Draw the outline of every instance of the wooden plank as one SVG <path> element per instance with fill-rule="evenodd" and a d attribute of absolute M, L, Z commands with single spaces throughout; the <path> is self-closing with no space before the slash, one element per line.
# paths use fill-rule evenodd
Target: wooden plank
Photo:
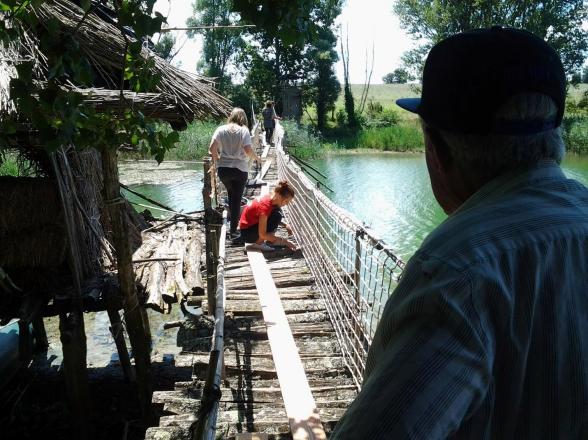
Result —
<path fill-rule="evenodd" d="M 258 251 L 250 250 L 246 252 L 253 271 L 255 281 L 258 291 L 274 361 L 292 434 L 294 440 L 321 439 L 326 439 L 326 435 L 319 417 L 319 413 L 312 395 L 300 357 L 275 285 L 268 266 L 262 253 Z"/>
<path fill-rule="evenodd" d="M 239 433 L 235 435 L 235 440 L 269 440 L 269 438 L 268 434 L 264 433 Z"/>
<path fill-rule="evenodd" d="M 261 155 L 261 158 L 264 159 L 266 158 L 269 152 L 270 148 L 271 145 L 267 143 L 266 144 L 264 140 L 264 149 Z"/>
<path fill-rule="evenodd" d="M 326 307 L 323 301 L 319 299 L 287 299 L 284 304 L 284 309 L 285 313 L 316 312 L 326 310 Z M 255 301 L 247 300 L 242 300 L 232 299 L 226 302 L 225 311 L 240 315 L 254 313 L 263 313 L 263 306 L 258 302 L 256 297 Z M 204 298 L 200 306 L 205 310 L 207 309 L 208 303 Z M 238 292 L 238 290 L 234 290 L 234 292 Z"/>
<path fill-rule="evenodd" d="M 263 179 L 271 167 L 274 160 L 270 158 L 270 159 L 266 160 L 261 167 L 261 169 L 255 178 L 255 181 L 258 182 L 259 180 L 263 180 Z M 261 195 L 265 195 L 263 194 L 264 188 L 267 192 L 267 189 L 268 185 L 263 185 L 259 190 Z"/>

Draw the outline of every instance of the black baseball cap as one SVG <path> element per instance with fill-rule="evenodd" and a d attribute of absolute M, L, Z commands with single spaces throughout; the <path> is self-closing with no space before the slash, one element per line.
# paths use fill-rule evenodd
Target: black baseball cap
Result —
<path fill-rule="evenodd" d="M 488 29 L 479 29 L 454 35 L 438 43 L 431 49 L 424 67 L 421 98 L 408 98 L 396 100 L 397 105 L 422 117 L 425 122 L 435 128 L 455 132 L 483 134 L 489 133 L 513 135 L 525 135 L 553 129 L 560 125 L 563 117 L 566 93 L 566 78 L 562 63 L 557 53 L 542 39 L 527 31 L 496 26 Z M 504 121 L 495 119 L 496 112 L 509 98 L 524 93 L 538 93 L 550 96 L 558 107 L 557 115 L 549 120 Z"/>

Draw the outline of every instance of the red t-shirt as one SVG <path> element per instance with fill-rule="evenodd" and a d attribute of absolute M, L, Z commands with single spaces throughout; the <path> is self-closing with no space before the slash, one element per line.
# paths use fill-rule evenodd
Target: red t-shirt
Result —
<path fill-rule="evenodd" d="M 266 195 L 260 198 L 256 198 L 249 202 L 244 208 L 240 218 L 239 227 L 241 229 L 245 229 L 253 226 L 259 224 L 259 218 L 263 215 L 269 217 L 273 209 L 270 195 Z"/>

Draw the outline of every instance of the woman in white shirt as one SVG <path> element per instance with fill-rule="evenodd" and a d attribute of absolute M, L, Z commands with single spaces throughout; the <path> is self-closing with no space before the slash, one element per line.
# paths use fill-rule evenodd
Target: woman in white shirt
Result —
<path fill-rule="evenodd" d="M 230 232 L 233 239 L 237 234 L 236 230 L 239 222 L 241 201 L 248 175 L 249 164 L 248 156 L 260 162 L 262 161 L 251 148 L 251 139 L 246 114 L 242 108 L 234 108 L 231 113 L 226 124 L 217 128 L 212 137 L 209 150 L 218 171 L 218 176 L 227 189 L 229 201 L 230 220 Z"/>

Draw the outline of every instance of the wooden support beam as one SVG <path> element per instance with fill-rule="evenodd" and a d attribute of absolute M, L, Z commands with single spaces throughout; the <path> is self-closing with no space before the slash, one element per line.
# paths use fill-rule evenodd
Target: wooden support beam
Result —
<path fill-rule="evenodd" d="M 113 337 L 116 346 L 124 376 L 126 381 L 131 382 L 136 382 L 136 376 L 131 364 L 129 353 L 126 344 L 124 336 L 124 328 L 119 313 L 119 309 L 114 292 L 110 285 L 108 283 L 104 293 L 105 298 L 106 296 L 107 311 L 111 325 L 109 329 Z"/>
<path fill-rule="evenodd" d="M 301 360 L 276 288 L 264 256 L 260 251 L 248 250 L 247 254 L 253 273 L 266 325 L 273 358 L 292 434 L 294 440 L 327 439 L 324 431 L 314 399 L 311 392 Z"/>
<path fill-rule="evenodd" d="M 215 250 L 216 244 L 213 236 L 215 228 L 212 224 L 214 223 L 212 201 L 211 195 L 213 191 L 211 173 L 215 171 L 212 166 L 212 162 L 210 158 L 206 158 L 204 162 L 204 176 L 202 193 L 203 195 L 203 202 L 205 210 L 205 231 L 206 253 L 207 286 L 208 308 L 209 315 L 214 315 L 215 307 L 216 278 L 215 255 Z"/>
<path fill-rule="evenodd" d="M 152 377 L 150 357 L 150 333 L 148 317 L 145 309 L 139 302 L 136 287 L 133 267 L 131 246 L 129 240 L 128 226 L 125 220 L 120 194 L 120 190 L 116 151 L 104 147 L 102 151 L 102 163 L 104 186 L 105 203 L 110 219 L 114 244 L 117 255 L 119 286 L 123 301 L 125 322 L 132 348 L 135 363 L 140 407 L 144 422 L 149 423 L 152 418 L 151 402 L 152 386 Z"/>
<path fill-rule="evenodd" d="M 44 324 L 43 317 L 39 315 L 34 319 L 32 323 L 33 329 L 33 335 L 35 343 L 34 349 L 38 352 L 42 352 L 47 351 L 49 345 L 46 330 Z"/>

